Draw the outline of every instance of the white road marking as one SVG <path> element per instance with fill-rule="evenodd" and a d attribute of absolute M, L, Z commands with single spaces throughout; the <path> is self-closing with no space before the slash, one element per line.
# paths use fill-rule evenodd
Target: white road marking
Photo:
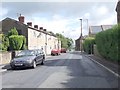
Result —
<path fill-rule="evenodd" d="M 120 75 L 117 73 L 116 73 L 107 67 L 93 59 L 89 57 L 88 56 L 89 59 L 101 66 L 116 76 L 120 78 Z M 86 56 L 87 56 L 87 55 L 86 54 Z"/>

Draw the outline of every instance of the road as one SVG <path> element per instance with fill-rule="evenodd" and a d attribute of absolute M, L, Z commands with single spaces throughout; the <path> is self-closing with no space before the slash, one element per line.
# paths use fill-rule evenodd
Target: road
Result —
<path fill-rule="evenodd" d="M 73 53 L 65 53 L 58 56 L 52 56 L 46 59 L 45 63 L 44 65 L 40 65 L 34 69 L 15 70 L 10 70 L 3 72 L 2 73 L 2 88 L 117 88 L 118 86 L 118 77 L 108 71 L 104 68 L 95 63 L 89 59 L 84 55 L 77 54 Z"/>

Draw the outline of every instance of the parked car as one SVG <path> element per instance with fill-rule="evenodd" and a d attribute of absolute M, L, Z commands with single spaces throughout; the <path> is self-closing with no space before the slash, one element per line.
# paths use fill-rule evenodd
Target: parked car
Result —
<path fill-rule="evenodd" d="M 52 49 L 51 51 L 51 55 L 60 55 L 60 50 L 58 49 Z"/>
<path fill-rule="evenodd" d="M 45 55 L 42 50 L 38 49 L 34 50 L 22 50 L 19 54 L 18 52 L 18 56 L 17 54 L 14 59 L 11 60 L 10 65 L 12 69 L 21 68 L 26 67 L 30 67 L 34 68 L 39 64 L 43 65 L 44 64 L 45 56 Z"/>
<path fill-rule="evenodd" d="M 66 53 L 66 49 L 65 48 L 61 48 L 60 52 L 62 53 Z"/>

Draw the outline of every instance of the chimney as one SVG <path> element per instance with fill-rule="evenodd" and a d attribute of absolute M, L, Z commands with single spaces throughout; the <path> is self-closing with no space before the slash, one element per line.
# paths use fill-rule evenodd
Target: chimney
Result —
<path fill-rule="evenodd" d="M 34 28 L 38 29 L 38 25 L 34 25 Z"/>
<path fill-rule="evenodd" d="M 27 25 L 32 27 L 32 22 L 28 22 Z"/>
<path fill-rule="evenodd" d="M 21 17 L 21 13 L 18 19 L 20 23 L 24 23 L 24 18 L 26 17 L 22 16 Z"/>
<path fill-rule="evenodd" d="M 44 29 L 42 30 L 46 32 L 46 29 Z"/>
<path fill-rule="evenodd" d="M 43 27 L 38 28 L 41 30 L 43 30 Z"/>

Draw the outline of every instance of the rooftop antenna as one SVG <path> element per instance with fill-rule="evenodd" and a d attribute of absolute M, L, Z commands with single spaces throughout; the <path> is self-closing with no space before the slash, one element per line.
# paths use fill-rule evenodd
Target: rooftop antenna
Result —
<path fill-rule="evenodd" d="M 21 15 L 21 13 L 17 13 L 17 17 L 20 17 Z"/>

